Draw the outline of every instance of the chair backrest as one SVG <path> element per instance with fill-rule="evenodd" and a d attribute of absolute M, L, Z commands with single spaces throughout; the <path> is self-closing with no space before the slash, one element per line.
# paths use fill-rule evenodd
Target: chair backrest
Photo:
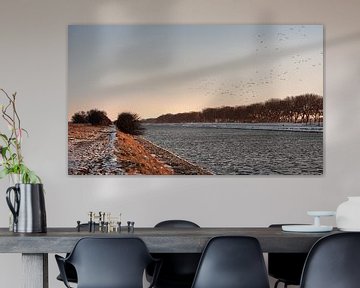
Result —
<path fill-rule="evenodd" d="M 200 226 L 193 222 L 186 220 L 166 220 L 156 224 L 154 227 L 157 228 L 200 228 Z"/>
<path fill-rule="evenodd" d="M 161 253 L 159 254 L 155 254 L 155 257 L 162 260 L 162 267 L 159 274 L 157 281 L 157 287 L 190 287 L 193 281 L 194 276 L 200 259 L 201 253 Z M 172 229 L 181 228 L 200 228 L 200 226 L 193 222 L 186 220 L 168 220 L 157 223 L 154 228 L 168 228 Z M 148 271 L 150 275 L 153 272 Z"/>
<path fill-rule="evenodd" d="M 322 238 L 317 242 L 314 245 L 310 251 L 306 261 L 301 281 L 301 288 L 356 288 L 360 287 L 360 232 L 349 232 L 347 233 L 343 233 L 333 234 Z"/>
<path fill-rule="evenodd" d="M 269 284 L 265 264 L 260 245 L 256 238 L 244 236 L 221 236 L 210 239 L 202 255 L 195 277 L 192 288 L 268 288 Z"/>
<path fill-rule="evenodd" d="M 78 288 L 100 287 L 103 288 L 143 288 L 143 274 L 145 269 L 153 260 L 149 253 L 145 244 L 140 238 L 82 238 L 77 243 L 67 260 L 70 263 L 75 267 L 78 279 Z"/>

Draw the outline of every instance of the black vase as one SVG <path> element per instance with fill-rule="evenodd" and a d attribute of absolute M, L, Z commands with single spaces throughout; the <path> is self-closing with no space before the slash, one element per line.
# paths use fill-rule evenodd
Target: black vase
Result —
<path fill-rule="evenodd" d="M 13 232 L 30 233 L 43 233 L 47 232 L 45 203 L 43 185 L 41 184 L 15 184 L 15 186 L 8 188 L 6 192 L 6 200 L 9 207 L 12 213 L 14 218 L 13 225 Z M 12 198 L 11 196 L 12 192 L 14 194 Z M 11 200 L 13 197 L 13 203 Z"/>

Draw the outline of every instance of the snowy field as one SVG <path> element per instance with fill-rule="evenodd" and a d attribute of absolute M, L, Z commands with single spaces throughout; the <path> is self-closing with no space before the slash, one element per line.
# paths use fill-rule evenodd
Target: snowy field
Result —
<path fill-rule="evenodd" d="M 209 124 L 199 123 L 189 124 L 145 124 L 145 138 L 191 162 L 207 169 L 218 175 L 321 175 L 323 171 L 323 135 L 321 126 L 315 126 L 296 124 L 267 124 L 213 123 Z"/>

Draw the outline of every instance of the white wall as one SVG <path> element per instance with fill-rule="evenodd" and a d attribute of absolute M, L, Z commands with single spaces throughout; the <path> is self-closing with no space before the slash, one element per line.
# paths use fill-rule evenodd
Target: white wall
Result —
<path fill-rule="evenodd" d="M 136 222 L 136 226 L 151 226 L 165 218 L 185 218 L 193 220 L 203 226 L 265 226 L 277 222 L 307 222 L 312 220 L 305 214 L 307 210 L 322 209 L 333 209 L 349 195 L 359 195 L 360 155 L 360 112 L 359 82 L 360 68 L 360 22 L 359 18 L 360 2 L 356 0 L 295 0 L 291 1 L 283 0 L 196 0 L 143 0 L 139 1 L 121 0 L 117 1 L 105 0 L 0 0 L 0 86 L 9 91 L 18 91 L 18 103 L 24 127 L 31 133 L 24 146 L 24 154 L 29 165 L 42 177 L 47 192 L 46 197 L 48 226 L 73 226 L 78 219 L 85 220 L 88 210 L 104 210 L 123 213 L 125 220 L 131 219 Z M 67 24 L 88 24 L 92 23 L 224 23 L 325 24 L 325 104 L 326 108 L 325 145 L 325 174 L 320 177 L 271 177 L 267 176 L 213 177 L 109 177 L 71 177 L 67 175 L 67 83 Z M 0 259 L 0 277 L 3 287 L 20 287 L 20 255 L 1 254 Z M 8 210 L 5 201 L 5 188 L 9 185 L 4 179 L 0 183 L 3 196 L 0 205 L 0 226 L 6 226 L 8 221 Z M 63 287 L 54 280 L 56 273 L 54 259 L 50 255 L 50 287 Z M 327 222 L 334 224 L 333 219 Z"/>

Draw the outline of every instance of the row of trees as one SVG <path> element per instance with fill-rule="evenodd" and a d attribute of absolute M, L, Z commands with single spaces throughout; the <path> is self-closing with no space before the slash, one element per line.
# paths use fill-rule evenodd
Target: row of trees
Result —
<path fill-rule="evenodd" d="M 75 124 L 80 124 L 103 125 L 109 125 L 114 124 L 117 128 L 119 130 L 125 133 L 133 135 L 139 135 L 143 134 L 144 130 L 141 124 L 140 118 L 137 114 L 128 112 L 119 113 L 117 119 L 113 122 L 109 119 L 106 112 L 96 109 L 92 109 L 86 112 L 82 111 L 76 112 L 71 118 L 71 122 Z"/>
<path fill-rule="evenodd" d="M 212 122 L 237 122 L 254 123 L 265 122 L 269 123 L 273 122 L 312 123 L 321 123 L 323 120 L 323 97 L 315 94 L 304 94 L 304 95 L 288 97 L 284 99 L 271 99 L 265 102 L 257 103 L 245 106 L 237 106 L 233 107 L 227 106 L 216 108 L 208 108 L 204 109 L 200 112 L 192 112 L 173 114 L 168 114 L 162 115 L 156 118 L 144 120 L 145 122 L 156 123 Z"/>

